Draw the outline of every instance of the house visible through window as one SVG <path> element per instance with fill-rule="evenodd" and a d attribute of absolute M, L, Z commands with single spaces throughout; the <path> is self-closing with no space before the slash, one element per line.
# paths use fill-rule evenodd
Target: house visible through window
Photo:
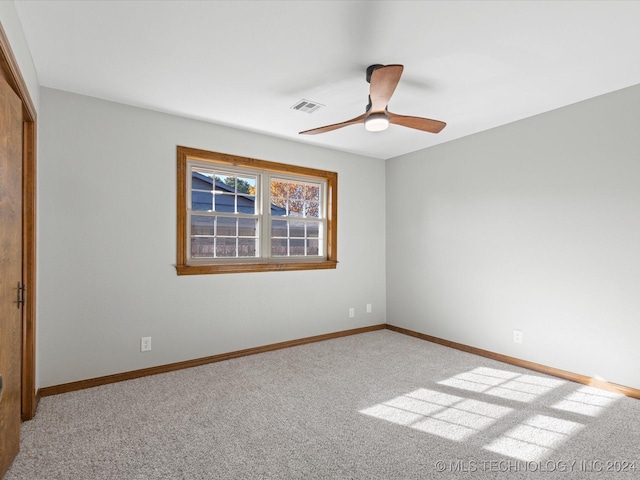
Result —
<path fill-rule="evenodd" d="M 244 176 L 226 171 L 202 168 L 190 164 L 191 178 L 191 207 L 189 211 L 190 223 L 190 258 L 195 259 L 220 258 L 253 258 L 258 252 L 257 243 L 259 239 L 258 230 L 258 211 L 259 203 L 256 198 L 256 184 L 258 176 Z"/>
<path fill-rule="evenodd" d="M 337 173 L 217 153 L 178 147 L 178 274 L 226 273 L 237 272 L 336 268 L 337 224 Z"/>

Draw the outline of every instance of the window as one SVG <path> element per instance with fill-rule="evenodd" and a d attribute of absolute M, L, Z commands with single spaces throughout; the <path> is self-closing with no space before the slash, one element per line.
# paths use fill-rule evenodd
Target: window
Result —
<path fill-rule="evenodd" d="M 179 146 L 177 150 L 178 183 L 177 196 L 177 271 L 178 275 L 335 268 L 337 263 L 337 173 L 194 149 Z"/>

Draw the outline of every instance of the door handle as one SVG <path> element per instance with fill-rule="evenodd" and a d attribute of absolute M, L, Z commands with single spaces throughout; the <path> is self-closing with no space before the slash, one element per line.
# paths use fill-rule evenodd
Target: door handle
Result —
<path fill-rule="evenodd" d="M 26 291 L 26 285 L 25 285 L 20 282 L 18 282 L 17 287 L 17 308 L 19 309 L 25 305 L 26 303 L 25 293 Z"/>

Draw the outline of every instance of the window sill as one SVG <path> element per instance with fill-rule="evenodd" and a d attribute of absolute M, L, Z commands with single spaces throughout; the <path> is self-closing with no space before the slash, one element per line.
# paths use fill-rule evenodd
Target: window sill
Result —
<path fill-rule="evenodd" d="M 178 275 L 190 275 L 213 274 L 260 272 L 287 271 L 330 269 L 335 269 L 338 262 L 333 260 L 323 260 L 325 261 L 302 262 L 294 262 L 290 261 L 257 263 L 242 263 L 213 265 L 209 264 L 205 265 L 200 264 L 186 265 L 176 265 L 176 270 Z"/>

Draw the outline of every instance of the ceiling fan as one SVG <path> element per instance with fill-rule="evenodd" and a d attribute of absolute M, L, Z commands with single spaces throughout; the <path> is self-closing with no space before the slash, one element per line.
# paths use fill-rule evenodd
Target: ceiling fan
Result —
<path fill-rule="evenodd" d="M 446 126 L 445 122 L 419 117 L 399 115 L 387 111 L 388 103 L 398 84 L 404 68 L 402 65 L 382 65 L 376 64 L 368 67 L 366 71 L 367 81 L 370 85 L 369 103 L 364 114 L 346 121 L 300 132 L 298 134 L 313 135 L 327 132 L 351 125 L 363 123 L 368 131 L 381 131 L 386 129 L 390 123 L 432 133 L 438 133 Z"/>

